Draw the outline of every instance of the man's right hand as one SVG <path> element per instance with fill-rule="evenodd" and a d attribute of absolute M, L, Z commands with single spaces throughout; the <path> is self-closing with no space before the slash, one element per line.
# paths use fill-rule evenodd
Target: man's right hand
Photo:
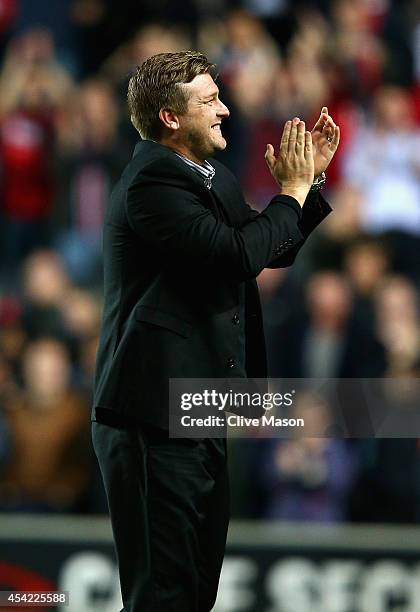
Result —
<path fill-rule="evenodd" d="M 311 133 L 305 130 L 305 123 L 294 117 L 293 121 L 287 121 L 284 127 L 278 157 L 275 157 L 273 145 L 268 144 L 265 156 L 266 162 L 274 178 L 280 187 L 282 195 L 288 195 L 294 197 L 302 207 L 314 179 L 314 165 L 312 147 L 312 140 Z"/>

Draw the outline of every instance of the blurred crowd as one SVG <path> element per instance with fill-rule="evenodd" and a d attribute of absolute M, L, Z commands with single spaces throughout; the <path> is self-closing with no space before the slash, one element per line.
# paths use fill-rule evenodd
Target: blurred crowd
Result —
<path fill-rule="evenodd" d="M 0 0 L 0 511 L 105 513 L 106 503 L 91 447 L 89 422 L 92 380 L 101 314 L 101 225 L 109 192 L 130 157 L 138 137 L 126 112 L 126 87 L 132 69 L 151 54 L 195 48 L 205 52 L 218 66 L 221 97 L 232 112 L 224 127 L 229 147 L 218 157 L 238 176 L 249 204 L 261 211 L 277 190 L 263 158 L 267 142 L 278 143 L 284 121 L 297 115 L 311 127 L 325 104 L 342 131 L 341 147 L 328 172 L 326 195 L 335 211 L 305 246 L 292 269 L 263 271 L 258 280 L 263 300 L 271 377 L 333 378 L 420 377 L 420 1 L 414 0 L 158 0 L 141 2 L 101 0 Z M 292 520 L 414 522 L 420 518 L 420 443 L 416 438 L 347 440 L 312 438 L 304 440 L 232 440 L 233 516 Z M 303 397 L 299 410 L 320 423 L 325 418 L 326 406 Z"/>

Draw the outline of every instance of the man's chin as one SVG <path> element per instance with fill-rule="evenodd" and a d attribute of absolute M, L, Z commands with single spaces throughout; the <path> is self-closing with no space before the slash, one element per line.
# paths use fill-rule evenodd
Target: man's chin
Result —
<path fill-rule="evenodd" d="M 226 147 L 227 146 L 227 142 L 222 136 L 221 138 L 217 140 L 212 142 L 206 152 L 205 150 L 204 158 L 212 157 L 215 153 L 219 151 L 223 151 Z"/>
<path fill-rule="evenodd" d="M 225 149 L 227 145 L 227 142 L 225 138 L 223 137 L 221 137 L 218 141 L 214 143 L 214 149 L 220 151 Z"/>

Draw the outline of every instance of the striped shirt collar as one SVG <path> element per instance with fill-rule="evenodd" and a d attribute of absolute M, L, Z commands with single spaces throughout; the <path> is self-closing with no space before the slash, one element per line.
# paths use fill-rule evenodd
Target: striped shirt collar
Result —
<path fill-rule="evenodd" d="M 178 153 L 175 154 L 180 158 L 190 167 L 196 172 L 203 177 L 205 186 L 210 190 L 212 186 L 212 180 L 216 172 L 214 167 L 205 159 L 202 166 Z"/>

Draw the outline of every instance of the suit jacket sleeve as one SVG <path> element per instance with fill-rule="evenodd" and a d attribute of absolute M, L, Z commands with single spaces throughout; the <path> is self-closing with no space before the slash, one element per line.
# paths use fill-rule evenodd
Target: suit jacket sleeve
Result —
<path fill-rule="evenodd" d="M 276 196 L 262 213 L 258 214 L 241 228 L 231 227 L 221 221 L 203 204 L 200 194 L 194 192 L 187 180 L 179 176 L 179 171 L 165 159 L 164 176 L 161 161 L 151 164 L 139 172 L 127 190 L 126 213 L 130 228 L 158 253 L 169 261 L 185 266 L 198 264 L 222 275 L 242 280 L 256 277 L 274 258 L 287 249 L 292 249 L 305 239 L 298 225 L 302 215 L 301 208 L 294 198 L 287 196 Z"/>
<path fill-rule="evenodd" d="M 298 226 L 302 235 L 302 239 L 284 253 L 279 256 L 272 259 L 266 267 L 271 268 L 281 268 L 291 266 L 294 262 L 297 254 L 311 233 L 332 210 L 330 206 L 319 192 L 317 193 L 309 193 L 302 208 L 302 215 L 298 222 Z M 258 212 L 249 207 L 249 217 L 252 221 L 258 214 Z"/>

